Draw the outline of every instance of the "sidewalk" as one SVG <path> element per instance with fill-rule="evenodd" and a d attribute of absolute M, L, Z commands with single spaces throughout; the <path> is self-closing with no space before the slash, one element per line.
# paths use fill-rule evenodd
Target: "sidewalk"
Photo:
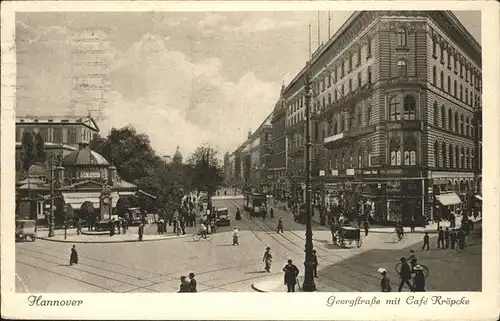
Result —
<path fill-rule="evenodd" d="M 83 234 L 77 235 L 75 228 L 67 229 L 67 238 L 64 240 L 64 229 L 60 230 L 55 230 L 55 237 L 48 237 L 48 228 L 39 228 L 37 232 L 37 238 L 43 240 L 55 242 L 70 243 L 117 243 L 136 242 L 140 242 L 138 239 L 137 227 L 130 227 L 126 234 L 116 234 L 112 237 L 107 234 L 85 235 Z M 144 234 L 142 242 L 158 241 L 181 238 L 189 237 L 193 234 L 188 232 L 184 235 L 178 235 L 171 233 L 167 233 L 163 235 L 152 235 Z"/>
<path fill-rule="evenodd" d="M 437 230 L 438 226 L 437 222 L 433 222 L 423 227 L 416 227 L 414 233 L 426 234 L 426 232 L 430 234 L 436 234 L 439 232 Z M 371 233 L 385 233 L 389 234 L 394 232 L 394 226 L 387 226 L 374 224 L 370 226 L 369 231 Z M 455 216 L 455 229 L 461 228 L 461 222 L 462 216 Z M 282 207 L 286 204 L 278 201 L 275 205 L 273 201 L 270 205 L 275 208 L 283 211 Z M 320 216 L 317 210 L 316 215 L 312 216 L 312 222 L 320 225 Z M 439 226 L 444 228 L 450 228 L 450 221 L 441 221 Z M 469 220 L 473 221 L 474 223 L 482 221 L 482 217 L 469 217 Z M 410 233 L 410 227 L 404 227 L 404 231 Z M 352 224 L 357 227 L 357 222 L 353 220 Z M 290 212 L 288 209 L 286 212 Z"/>

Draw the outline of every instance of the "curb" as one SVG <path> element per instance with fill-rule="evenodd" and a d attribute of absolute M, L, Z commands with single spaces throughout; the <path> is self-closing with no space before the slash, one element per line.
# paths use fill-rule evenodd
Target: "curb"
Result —
<path fill-rule="evenodd" d="M 144 240 L 140 241 L 137 239 L 124 240 L 112 241 L 114 240 L 108 241 L 95 241 L 73 240 L 64 240 L 56 239 L 45 237 L 36 237 L 36 239 L 38 239 L 46 241 L 64 243 L 86 244 L 90 244 L 123 243 L 128 243 L 139 242 L 141 243 L 146 242 L 165 241 L 174 239 L 185 238 L 193 235 L 181 235 L 179 236 L 174 236 L 166 238 L 152 239 L 142 239 Z"/>
<path fill-rule="evenodd" d="M 261 293 L 267 293 L 267 291 L 264 291 L 259 289 L 254 285 L 256 284 L 251 284 L 251 288 L 255 291 Z"/>

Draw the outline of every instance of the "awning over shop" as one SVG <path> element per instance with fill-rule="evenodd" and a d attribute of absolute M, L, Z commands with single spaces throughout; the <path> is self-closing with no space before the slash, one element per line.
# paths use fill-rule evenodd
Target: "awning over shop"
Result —
<path fill-rule="evenodd" d="M 448 193 L 446 194 L 436 195 L 436 197 L 442 205 L 447 206 L 458 204 L 462 203 L 459 197 L 456 193 Z"/>
<path fill-rule="evenodd" d="M 475 197 L 481 201 L 482 201 L 482 196 L 480 195 L 475 195 Z"/>
<path fill-rule="evenodd" d="M 120 195 L 118 196 L 126 196 L 135 195 L 136 193 L 136 191 L 121 191 L 117 193 Z"/>
<path fill-rule="evenodd" d="M 62 193 L 65 203 L 71 205 L 73 209 L 80 209 L 83 203 L 87 201 L 91 202 L 95 208 L 99 208 L 100 206 L 100 193 L 98 192 L 78 192 L 74 193 Z"/>

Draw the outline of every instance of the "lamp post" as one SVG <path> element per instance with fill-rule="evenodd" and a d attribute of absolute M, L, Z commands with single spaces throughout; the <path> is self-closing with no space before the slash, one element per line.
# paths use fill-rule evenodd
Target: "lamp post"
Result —
<path fill-rule="evenodd" d="M 48 237 L 54 237 L 55 235 L 54 228 L 55 224 L 54 219 L 55 214 L 54 213 L 54 156 L 55 155 L 51 154 L 49 159 L 50 175 L 50 209 L 49 228 Z"/>
<path fill-rule="evenodd" d="M 305 100 L 305 154 L 306 162 L 305 160 L 306 183 L 306 213 L 305 217 L 306 225 L 305 259 L 304 266 L 305 264 L 305 274 L 302 288 L 304 292 L 312 292 L 316 290 L 316 286 L 314 280 L 313 268 L 314 264 L 313 259 L 313 250 L 312 231 L 311 220 L 312 212 L 311 195 L 312 191 L 311 180 L 311 149 L 310 124 L 310 104 L 312 92 L 310 81 L 310 63 L 308 60 L 306 68 L 307 68 L 305 78 L 305 89 L 306 93 Z"/>

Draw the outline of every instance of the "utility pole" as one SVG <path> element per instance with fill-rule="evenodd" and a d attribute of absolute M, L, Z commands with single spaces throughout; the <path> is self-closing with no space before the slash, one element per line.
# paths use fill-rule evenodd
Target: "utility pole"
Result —
<path fill-rule="evenodd" d="M 213 213 L 212 212 L 212 198 L 211 187 L 209 182 L 208 181 L 206 187 L 207 185 L 208 201 L 208 209 L 210 210 L 210 214 L 211 216 L 215 214 Z M 207 173 L 211 173 L 210 168 L 210 152 L 211 151 L 207 150 L 206 160 L 207 168 Z M 211 175 L 209 175 L 208 178 L 211 179 Z"/>
<path fill-rule="evenodd" d="M 55 214 L 54 209 L 54 156 L 55 155 L 51 154 L 49 159 L 50 173 L 50 211 L 49 228 L 49 232 L 48 237 L 54 237 L 55 235 L 54 229 L 55 225 L 54 218 Z"/>
<path fill-rule="evenodd" d="M 312 212 L 311 195 L 312 191 L 311 180 L 311 151 L 310 122 L 310 105 L 312 93 L 310 78 L 310 61 L 307 61 L 305 85 L 306 96 L 305 97 L 306 101 L 305 110 L 305 155 L 306 159 L 305 163 L 306 179 L 306 213 L 305 217 L 306 221 L 306 231 L 305 254 L 305 274 L 302 288 L 304 292 L 311 292 L 316 291 L 316 287 L 314 279 L 313 268 L 314 264 L 313 259 L 313 252 L 312 229 L 311 222 Z"/>

